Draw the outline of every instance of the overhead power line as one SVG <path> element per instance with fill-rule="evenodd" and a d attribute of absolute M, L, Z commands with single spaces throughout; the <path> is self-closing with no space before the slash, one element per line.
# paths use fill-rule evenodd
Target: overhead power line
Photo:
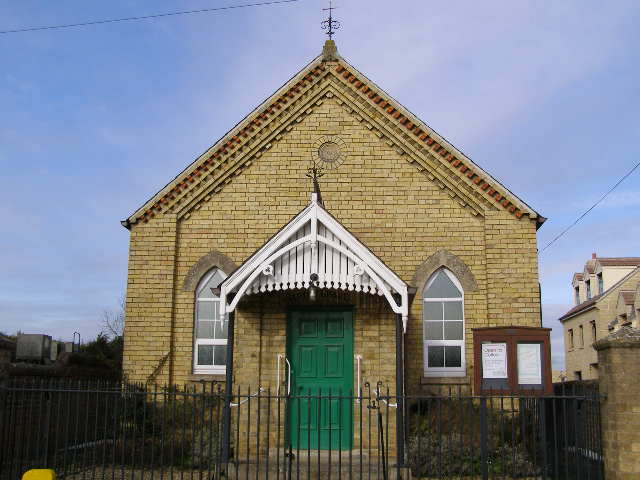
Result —
<path fill-rule="evenodd" d="M 640 162 L 639 162 L 628 172 L 612 187 L 598 200 L 588 209 L 581 215 L 571 224 L 549 242 L 541 251 L 542 253 L 559 239 L 567 232 L 577 224 L 590 212 L 596 207 L 611 193 L 628 177 L 640 166 Z"/>
<path fill-rule="evenodd" d="M 28 27 L 10 30 L 6 30 L 0 31 L 0 34 L 6 34 L 59 29 L 69 28 L 102 24 L 141 20 L 165 17 L 174 16 L 203 13 L 244 8 L 297 2 L 301 0 L 276 0 L 270 1 L 213 8 L 209 8 L 193 10 L 181 11 L 153 14 L 141 16 L 96 20 L 78 23 L 46 26 Z"/>

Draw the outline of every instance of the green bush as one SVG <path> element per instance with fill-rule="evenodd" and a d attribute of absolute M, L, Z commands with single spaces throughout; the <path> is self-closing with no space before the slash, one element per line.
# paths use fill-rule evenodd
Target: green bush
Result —
<path fill-rule="evenodd" d="M 480 475 L 482 466 L 480 428 L 480 411 L 478 402 L 458 399 L 426 398 L 410 406 L 410 418 L 407 447 L 408 461 L 414 475 L 418 477 L 469 475 Z M 531 460 L 533 454 L 525 449 L 525 442 L 531 448 L 531 441 L 524 442 L 524 436 L 522 426 L 524 421 L 527 436 L 531 435 L 531 411 L 523 404 L 500 403 L 496 402 L 495 407 L 486 409 L 486 419 L 489 429 L 486 440 L 487 446 L 487 465 L 490 473 L 515 477 L 525 477 L 538 475 L 540 470 Z"/>
<path fill-rule="evenodd" d="M 101 333 L 92 341 L 81 346 L 80 350 L 69 357 L 69 365 L 93 368 L 100 368 L 112 371 L 122 372 L 122 363 L 123 341 L 122 337 L 115 337 L 111 340 Z"/>
<path fill-rule="evenodd" d="M 481 475 L 482 462 L 480 446 L 476 443 L 470 443 L 469 439 L 457 434 L 451 434 L 445 437 L 421 433 L 409 437 L 407 447 L 408 460 L 414 476 L 419 477 L 428 477 Z M 518 445 L 502 444 L 496 447 L 488 447 L 487 463 L 489 472 L 495 474 L 508 475 L 514 478 L 534 476 L 539 475 L 540 471 L 530 460 L 528 454 Z"/>

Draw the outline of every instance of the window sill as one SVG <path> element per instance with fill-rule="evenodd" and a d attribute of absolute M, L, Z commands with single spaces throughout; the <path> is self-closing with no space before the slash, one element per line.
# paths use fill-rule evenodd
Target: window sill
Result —
<path fill-rule="evenodd" d="M 430 377 L 422 376 L 419 384 L 426 385 L 435 385 L 433 384 L 442 385 L 470 385 L 470 377 L 465 375 L 457 377 L 451 376 L 434 377 L 428 376 Z"/>
<path fill-rule="evenodd" d="M 224 382 L 227 376 L 223 373 L 214 374 L 210 373 L 195 373 L 187 376 L 187 381 L 194 382 L 204 381 L 207 382 Z"/>

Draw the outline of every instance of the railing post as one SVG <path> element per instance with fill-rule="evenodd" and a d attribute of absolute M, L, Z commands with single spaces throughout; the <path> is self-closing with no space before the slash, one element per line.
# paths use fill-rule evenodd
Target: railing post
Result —
<path fill-rule="evenodd" d="M 222 433 L 221 458 L 221 462 L 225 464 L 229 461 L 230 426 L 231 414 L 230 408 L 232 392 L 233 364 L 234 329 L 235 312 L 229 312 L 228 325 L 228 333 L 226 357 L 225 395 L 223 416 Z"/>
<path fill-rule="evenodd" d="M 543 479 L 546 479 L 548 475 L 548 468 L 547 451 L 548 447 L 547 442 L 547 428 L 546 409 L 547 401 L 543 396 L 542 398 L 538 399 L 540 411 L 541 437 L 542 435 L 541 442 L 543 460 Z"/>
<path fill-rule="evenodd" d="M 8 435 L 9 431 L 8 404 L 7 400 L 9 396 L 8 393 L 8 385 L 5 379 L 0 378 L 0 446 L 3 446 L 0 449 L 0 466 L 4 465 L 5 451 L 9 445 Z"/>
<path fill-rule="evenodd" d="M 488 442 L 487 413 L 486 397 L 480 397 L 480 433 L 481 455 L 481 472 L 483 480 L 489 480 L 488 467 L 488 452 L 487 448 Z"/>
<path fill-rule="evenodd" d="M 45 407 L 45 417 L 43 437 L 44 447 L 43 464 L 43 468 L 47 468 L 50 466 L 49 461 L 49 435 L 51 420 L 51 405 L 52 401 L 51 399 L 52 395 L 52 391 L 44 391 Z M 51 381 L 47 382 L 47 388 L 51 390 Z"/>
<path fill-rule="evenodd" d="M 405 465 L 405 443 L 404 420 L 404 362 L 403 347 L 404 345 L 402 315 L 396 314 L 396 321 L 395 329 L 396 337 L 396 405 L 397 403 L 396 414 L 397 471 L 399 479 L 399 473 L 400 467 Z"/>

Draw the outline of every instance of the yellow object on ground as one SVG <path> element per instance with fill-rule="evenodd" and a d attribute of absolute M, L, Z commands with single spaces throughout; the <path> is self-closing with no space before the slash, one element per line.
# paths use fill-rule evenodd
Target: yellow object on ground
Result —
<path fill-rule="evenodd" d="M 21 480 L 56 480 L 56 475 L 54 471 L 50 469 L 33 469 L 24 473 Z"/>

